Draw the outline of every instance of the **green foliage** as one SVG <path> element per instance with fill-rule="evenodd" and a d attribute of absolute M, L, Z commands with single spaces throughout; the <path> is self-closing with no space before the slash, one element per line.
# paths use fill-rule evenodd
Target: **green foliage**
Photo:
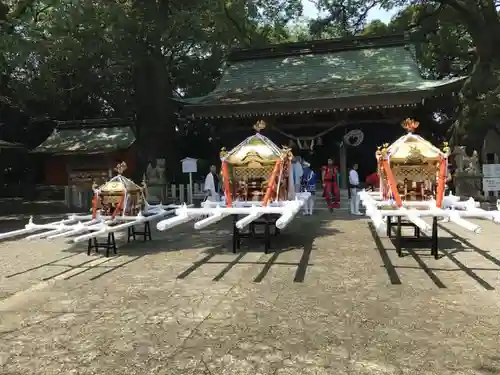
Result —
<path fill-rule="evenodd" d="M 146 135 L 156 139 L 165 138 L 172 142 L 179 137 L 204 136 L 211 133 L 207 128 L 194 132 L 192 123 L 178 123 L 173 114 L 175 109 L 168 98 L 178 95 L 199 96 L 211 91 L 220 77 L 222 63 L 230 48 L 260 46 L 272 43 L 358 35 L 382 35 L 395 32 L 409 32 L 417 43 L 417 57 L 425 75 L 430 78 L 443 78 L 471 73 L 471 78 L 462 91 L 460 111 L 456 113 L 455 132 L 458 138 L 464 139 L 471 129 L 484 129 L 500 114 L 498 94 L 500 52 L 500 21 L 492 0 L 449 0 L 445 1 L 395 0 L 316 0 L 321 16 L 306 23 L 299 21 L 303 11 L 301 0 L 189 0 L 106 0 L 0 0 L 0 106 L 18 109 L 34 117 L 46 116 L 61 119 L 83 118 L 110 115 L 121 117 L 137 117 Z M 387 26 L 379 21 L 366 22 L 367 12 L 376 7 L 402 9 Z M 477 57 L 470 53 L 471 48 L 476 48 Z M 166 149 L 167 145 L 158 144 L 157 149 Z"/>
<path fill-rule="evenodd" d="M 460 143 L 464 142 L 476 149 L 480 149 L 484 136 L 497 120 L 500 115 L 500 51 L 498 47 L 500 40 L 500 20 L 496 2 L 492 0 L 435 0 L 431 1 L 407 0 L 319 0 L 318 9 L 326 11 L 327 15 L 311 23 L 311 32 L 318 36 L 345 36 L 358 34 L 381 35 L 392 32 L 406 32 L 412 35 L 413 40 L 417 42 L 417 57 L 424 73 L 428 78 L 440 79 L 452 76 L 470 75 L 459 96 L 460 104 L 455 112 L 452 130 L 452 140 Z M 402 9 L 387 26 L 375 20 L 366 26 L 366 18 L 368 11 L 376 6 L 386 10 L 396 7 Z"/>

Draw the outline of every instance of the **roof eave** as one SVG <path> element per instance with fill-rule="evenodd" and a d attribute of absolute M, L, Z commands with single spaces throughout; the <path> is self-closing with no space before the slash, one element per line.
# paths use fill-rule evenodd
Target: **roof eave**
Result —
<path fill-rule="evenodd" d="M 18 143 L 14 143 L 0 140 L 0 150 L 5 149 L 23 149 L 26 147 L 22 144 Z"/>
<path fill-rule="evenodd" d="M 109 154 L 114 152 L 127 150 L 135 143 L 134 139 L 128 146 L 118 147 L 111 149 L 82 150 L 73 151 L 71 150 L 55 150 L 44 149 L 40 147 L 30 151 L 30 153 L 47 154 L 56 156 L 73 155 L 90 155 L 105 154 Z"/>
<path fill-rule="evenodd" d="M 304 99 L 284 101 L 256 101 L 243 104 L 216 104 L 194 105 L 186 105 L 183 110 L 185 116 L 198 119 L 211 118 L 254 117 L 265 115 L 316 113 L 352 111 L 363 111 L 383 108 L 404 107 L 415 106 L 421 103 L 423 99 L 440 95 L 433 95 L 434 90 L 426 91 L 403 93 L 381 94 L 359 97 L 331 98 L 324 98 Z"/>

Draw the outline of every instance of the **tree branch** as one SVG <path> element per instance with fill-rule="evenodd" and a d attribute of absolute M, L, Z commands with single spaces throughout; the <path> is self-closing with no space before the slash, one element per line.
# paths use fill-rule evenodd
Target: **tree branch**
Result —
<path fill-rule="evenodd" d="M 35 10 L 34 9 L 33 22 L 35 24 L 39 22 L 40 16 L 52 7 L 52 5 L 47 5 L 39 9 Z"/>
<path fill-rule="evenodd" d="M 17 5 L 8 15 L 8 19 L 11 21 L 16 20 L 24 14 L 28 9 L 33 7 L 37 1 L 38 0 L 20 0 Z"/>
<path fill-rule="evenodd" d="M 474 7 L 469 7 L 465 4 L 458 0 L 442 0 L 441 3 L 450 7 L 458 13 L 469 27 L 469 28 L 474 28 L 481 24 L 481 17 L 474 11 Z"/>
<path fill-rule="evenodd" d="M 242 42 L 248 47 L 251 47 L 253 42 L 252 38 L 248 35 L 247 31 L 242 28 L 240 24 L 233 18 L 230 11 L 225 2 L 224 1 L 223 6 L 224 13 L 227 19 L 231 22 L 233 26 L 241 36 L 243 38 Z"/>
<path fill-rule="evenodd" d="M 429 10 L 429 7 L 424 5 L 424 7 L 420 13 L 418 15 L 417 19 L 408 26 L 407 30 L 410 30 L 421 27 L 426 20 L 432 17 L 438 17 L 446 7 L 446 5 L 443 1 L 443 3 L 440 3 L 438 7 L 432 10 Z"/>

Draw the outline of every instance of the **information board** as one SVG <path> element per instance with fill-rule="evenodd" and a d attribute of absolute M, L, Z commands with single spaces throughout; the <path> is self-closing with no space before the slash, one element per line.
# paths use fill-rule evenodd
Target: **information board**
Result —
<path fill-rule="evenodd" d="M 485 192 L 496 191 L 500 191 L 500 178 L 483 178 L 483 191 Z"/>
<path fill-rule="evenodd" d="M 197 159 L 188 157 L 181 160 L 182 166 L 182 172 L 185 173 L 196 173 L 197 171 Z"/>
<path fill-rule="evenodd" d="M 500 164 L 483 164 L 482 169 L 483 177 L 486 178 L 500 178 Z"/>

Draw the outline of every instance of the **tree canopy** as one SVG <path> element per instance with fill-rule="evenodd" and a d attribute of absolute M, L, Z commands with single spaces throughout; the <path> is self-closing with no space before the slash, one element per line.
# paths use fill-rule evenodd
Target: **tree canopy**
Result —
<path fill-rule="evenodd" d="M 381 35 L 394 32 L 409 32 L 417 43 L 418 59 L 424 74 L 433 79 L 468 74 L 469 78 L 460 93 L 460 106 L 453 114 L 450 135 L 455 142 L 466 142 L 477 149 L 487 131 L 499 116 L 499 60 L 500 22 L 496 3 L 492 0 L 453 0 L 431 1 L 409 0 L 315 0 L 320 16 L 310 19 L 304 19 L 302 0 L 195 0 L 191 1 L 169 0 L 0 0 L 0 137 L 14 138 L 6 140 L 25 142 L 40 119 L 70 120 L 108 116 L 136 119 L 140 130 L 139 145 L 145 159 L 160 154 L 177 159 L 191 141 L 200 146 L 208 137 L 207 129 L 177 120 L 177 108 L 171 97 L 202 95 L 212 90 L 220 76 L 223 61 L 229 50 L 235 47 L 253 47 L 279 42 L 360 35 Z M 368 21 L 369 11 L 375 7 L 400 10 L 388 25 L 377 20 Z M 204 140 L 193 139 L 193 134 L 199 135 Z"/>

